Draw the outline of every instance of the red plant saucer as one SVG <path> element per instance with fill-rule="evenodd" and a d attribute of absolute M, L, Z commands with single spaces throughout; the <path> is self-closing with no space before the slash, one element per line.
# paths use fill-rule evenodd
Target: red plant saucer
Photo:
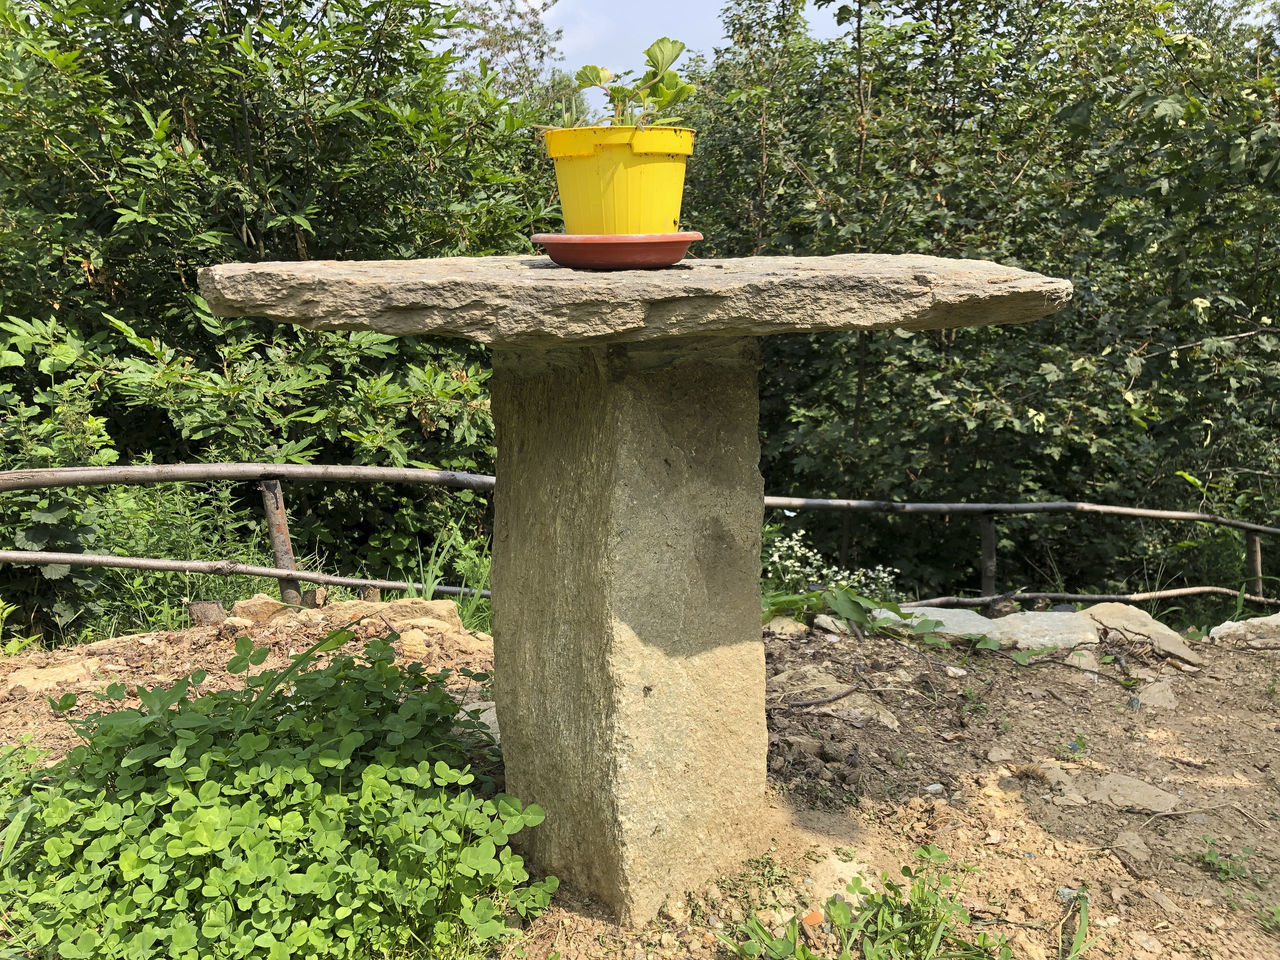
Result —
<path fill-rule="evenodd" d="M 602 235 L 539 234 L 532 236 L 533 242 L 543 247 L 554 262 L 565 267 L 599 270 L 650 269 L 674 265 L 684 258 L 691 243 L 703 238 L 701 233 L 695 231 L 666 234 Z"/>

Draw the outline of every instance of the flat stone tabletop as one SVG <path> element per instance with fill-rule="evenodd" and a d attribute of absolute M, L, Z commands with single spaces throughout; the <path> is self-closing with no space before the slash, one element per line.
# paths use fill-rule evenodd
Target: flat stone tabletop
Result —
<path fill-rule="evenodd" d="M 987 261 L 946 259 L 919 255 L 852 254 L 826 257 L 756 257 L 726 260 L 689 260 L 667 269 L 601 272 L 566 269 L 541 256 L 430 259 L 426 260 L 276 262 L 212 266 L 200 271 L 200 287 L 215 314 L 264 316 L 319 330 L 368 329 L 395 336 L 431 334 L 462 337 L 489 345 L 532 347 L 587 342 L 641 341 L 689 335 L 749 336 L 845 329 L 927 329 L 1023 322 L 1056 312 L 1071 299 L 1071 283 Z"/>

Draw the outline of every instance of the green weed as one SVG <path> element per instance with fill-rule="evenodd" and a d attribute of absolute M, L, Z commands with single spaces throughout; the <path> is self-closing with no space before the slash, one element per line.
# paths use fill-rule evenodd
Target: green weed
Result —
<path fill-rule="evenodd" d="M 72 960 L 142 960 L 161 955 L 177 958 L 401 957 L 470 958 L 483 955 L 511 933 L 508 918 L 538 914 L 556 887 L 554 878 L 532 882 L 508 837 L 543 820 L 542 810 L 492 792 L 492 739 L 479 722 L 460 712 L 439 675 L 426 675 L 419 664 L 398 669 L 389 643 L 372 641 L 360 660 L 342 655 L 316 670 L 312 658 L 353 638 L 337 630 L 295 659 L 289 669 L 248 676 L 242 688 L 194 695 L 204 678 L 200 671 L 168 687 L 138 688 L 141 706 L 94 713 L 70 722 L 84 742 L 49 769 L 21 768 L 12 752 L 0 754 L 0 894 L 5 947 L 19 956 L 57 955 Z M 267 654 L 241 637 L 228 669 L 245 674 Z M 108 704 L 127 695 L 118 683 L 97 697 Z M 76 704 L 70 694 L 53 706 L 66 712 Z"/>
<path fill-rule="evenodd" d="M 849 899 L 833 895 L 823 907 L 823 918 L 836 942 L 834 957 L 845 960 L 856 955 L 864 960 L 895 960 L 899 958 L 952 958 L 958 960 L 1011 960 L 1013 954 L 1003 939 L 982 933 L 968 940 L 962 930 L 972 919 L 960 900 L 964 887 L 962 880 L 943 870 L 949 857 L 933 845 L 917 849 L 918 865 L 901 867 L 902 883 L 881 873 L 882 892 L 873 892 L 857 877 L 846 888 Z M 824 960 L 806 944 L 798 918 L 793 918 L 777 938 L 754 915 L 738 928 L 735 938 L 717 935 L 735 956 L 747 960 L 785 960 Z M 961 873 L 971 869 L 962 865 L 953 866 Z"/>
<path fill-rule="evenodd" d="M 1264 905 L 1258 909 L 1257 914 L 1259 921 L 1265 930 L 1273 934 L 1280 935 L 1280 902 L 1272 904 Z"/>
<path fill-rule="evenodd" d="M 1238 854 L 1220 849 L 1216 839 L 1206 834 L 1201 836 L 1206 844 L 1206 849 L 1195 857 L 1196 861 L 1221 882 L 1238 881 L 1250 881 L 1261 887 L 1266 879 L 1248 866 L 1254 852 L 1252 847 L 1243 847 Z"/>

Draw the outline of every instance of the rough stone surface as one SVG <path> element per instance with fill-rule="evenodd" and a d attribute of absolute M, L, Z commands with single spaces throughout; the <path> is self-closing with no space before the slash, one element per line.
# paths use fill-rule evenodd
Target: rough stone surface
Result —
<path fill-rule="evenodd" d="M 1166 813 L 1174 809 L 1179 803 L 1179 799 L 1175 794 L 1169 793 L 1138 779 L 1122 774 L 1112 773 L 1103 777 L 1088 796 L 1089 800 L 1095 802 L 1106 802 L 1120 809 L 1135 810 L 1150 813 Z"/>
<path fill-rule="evenodd" d="M 1076 613 L 1024 612 L 996 618 L 988 618 L 968 609 L 916 606 L 903 611 L 910 614 L 913 622 L 928 620 L 940 623 L 932 631 L 944 639 L 957 639 L 969 636 L 984 635 L 996 641 L 1002 649 L 1032 650 L 1050 648 L 1067 649 L 1098 643 L 1096 627 L 1088 618 Z M 898 619 L 887 611 L 879 610 L 876 614 L 892 621 Z"/>
<path fill-rule="evenodd" d="M 266 594 L 259 593 L 248 599 L 238 601 L 231 607 L 230 617 L 250 620 L 255 623 L 266 622 L 284 612 L 292 611 L 293 608 Z"/>
<path fill-rule="evenodd" d="M 73 681 L 83 681 L 91 679 L 99 668 L 100 660 L 95 657 L 88 657 L 74 662 L 41 667 L 31 666 L 19 667 L 4 678 L 4 689 L 0 691 L 0 696 L 43 694 L 63 684 Z"/>
<path fill-rule="evenodd" d="M 972 635 L 989 635 L 996 622 L 969 609 L 918 606 L 909 608 L 904 608 L 903 612 L 909 614 L 912 621 L 917 622 L 924 620 L 936 621 L 940 625 L 932 629 L 935 634 L 945 639 L 958 639 Z M 875 610 L 875 617 L 897 621 L 898 617 L 884 610 Z"/>
<path fill-rule="evenodd" d="M 791 637 L 804 637 L 808 632 L 808 628 L 802 623 L 792 618 L 784 616 L 775 616 L 766 624 L 764 629 L 777 635 Z"/>
<path fill-rule="evenodd" d="M 1229 621 L 1215 627 L 1210 631 L 1209 638 L 1211 642 L 1227 645 L 1239 645 L 1248 646 L 1268 644 L 1280 641 L 1280 613 L 1266 617 L 1255 618 L 1244 621 Z"/>
<path fill-rule="evenodd" d="M 1071 299 L 1071 283 L 985 261 L 945 259 L 918 255 L 851 254 L 827 257 L 758 257 L 727 260 L 695 260 L 661 271 L 590 272 L 561 268 L 540 257 L 453 258 L 411 261 L 336 262 L 326 261 L 219 265 L 200 270 L 200 288 L 215 314 L 264 316 L 322 330 L 369 329 L 397 336 L 427 334 L 462 337 L 492 345 L 553 346 L 582 341 L 636 341 L 695 335 L 745 336 L 841 329 L 925 329 L 1024 322 L 1056 312 Z"/>
<path fill-rule="evenodd" d="M 460 633 L 464 628 L 454 600 L 429 600 L 422 598 L 403 598 L 389 603 L 361 600 L 346 601 L 327 605 L 323 610 L 326 621 L 334 623 L 344 621 L 353 623 L 374 618 L 382 619 L 390 625 L 402 624 L 423 627 L 414 621 L 425 620 L 441 621 Z"/>
<path fill-rule="evenodd" d="M 1098 643 L 1096 626 L 1088 617 L 1073 613 L 1035 612 L 1025 612 L 1013 614 L 993 620 L 991 629 L 987 631 L 988 636 L 997 641 L 1002 649 L 1034 650 L 1047 648 L 1068 649 Z"/>
<path fill-rule="evenodd" d="M 192 601 L 187 604 L 187 614 L 190 622 L 194 626 L 217 624 L 226 620 L 227 612 L 220 602 L 212 601 Z"/>
<path fill-rule="evenodd" d="M 1118 632 L 1134 639 L 1149 640 L 1159 653 L 1196 666 L 1204 664 L 1204 659 L 1190 647 L 1182 636 L 1141 609 L 1121 603 L 1110 602 L 1097 604 L 1083 610 L 1081 614 L 1090 618 L 1099 626 Z"/>
<path fill-rule="evenodd" d="M 1142 707 L 1153 709 L 1174 709 L 1178 708 L 1178 702 L 1172 688 L 1172 682 L 1166 679 L 1148 685 L 1139 692 L 1139 701 Z"/>
<path fill-rule="evenodd" d="M 498 448 L 493 565 L 496 701 L 504 748 L 507 788 L 522 800 L 542 805 L 549 816 L 525 841 L 533 863 L 603 900 L 628 924 L 651 919 L 668 893 L 697 887 L 727 868 L 759 840 L 751 834 L 764 798 L 767 742 L 758 573 L 764 485 L 758 471 L 757 392 L 758 346 L 753 339 L 709 339 L 678 348 L 649 344 L 602 345 L 554 351 L 496 351 L 492 393 Z"/>

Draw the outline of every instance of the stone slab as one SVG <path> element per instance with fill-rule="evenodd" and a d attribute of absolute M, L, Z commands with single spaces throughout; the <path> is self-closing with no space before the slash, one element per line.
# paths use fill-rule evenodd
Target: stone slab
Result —
<path fill-rule="evenodd" d="M 706 338 L 676 346 L 648 344 L 582 346 L 556 351 L 496 350 L 492 392 L 498 451 L 492 574 L 496 700 L 508 791 L 547 810 L 546 822 L 521 837 L 532 863 L 602 901 L 625 923 L 643 923 L 654 915 L 667 895 L 701 886 L 750 852 L 765 793 L 766 732 L 764 655 L 760 626 L 759 554 L 764 485 L 758 469 L 757 340 Z"/>
<path fill-rule="evenodd" d="M 1149 641 L 1160 654 L 1178 659 L 1194 666 L 1204 665 L 1204 658 L 1194 651 L 1180 634 L 1139 608 L 1117 602 L 1107 602 L 1094 605 L 1081 611 L 1082 615 L 1087 616 L 1100 626 L 1119 633 L 1123 637 Z"/>
<path fill-rule="evenodd" d="M 829 330 L 928 329 L 1025 322 L 1056 312 L 1071 300 L 1071 283 L 990 262 L 911 255 L 852 254 L 824 257 L 756 257 L 726 260 L 691 260 L 664 270 L 599 272 L 565 269 L 542 257 L 449 258 L 409 261 L 316 261 L 218 265 L 200 270 L 200 288 L 214 314 L 265 316 L 319 330 L 367 329 L 398 336 L 429 334 L 467 338 L 488 345 L 554 346 L 579 341 L 638 341 L 697 335 L 752 336 Z"/>

